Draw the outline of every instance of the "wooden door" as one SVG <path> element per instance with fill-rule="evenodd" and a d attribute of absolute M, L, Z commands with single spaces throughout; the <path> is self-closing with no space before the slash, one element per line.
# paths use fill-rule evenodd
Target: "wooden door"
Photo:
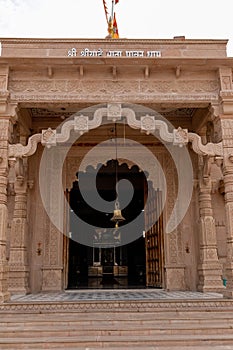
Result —
<path fill-rule="evenodd" d="M 148 191 L 147 200 L 147 209 L 145 212 L 145 226 L 146 230 L 145 237 L 146 261 L 146 286 L 151 287 L 156 287 L 161 288 L 163 284 L 163 230 L 162 213 L 158 219 L 158 215 L 161 211 L 161 191 L 153 189 L 152 184 L 149 183 L 148 186 L 150 186 Z"/>
<path fill-rule="evenodd" d="M 70 193 L 67 189 L 64 194 L 66 199 L 64 206 L 65 210 L 64 211 L 64 221 L 65 225 L 64 229 L 65 233 L 63 236 L 63 287 L 65 290 L 68 286 L 68 281 L 69 255 L 69 237 L 68 237 L 70 229 L 70 205 L 69 207 L 70 199 Z"/>

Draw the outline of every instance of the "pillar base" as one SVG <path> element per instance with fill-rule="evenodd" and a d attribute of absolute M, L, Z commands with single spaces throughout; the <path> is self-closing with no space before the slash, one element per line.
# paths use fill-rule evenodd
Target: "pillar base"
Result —
<path fill-rule="evenodd" d="M 11 296 L 10 292 L 0 292 L 0 303 L 8 302 L 9 301 Z"/>
<path fill-rule="evenodd" d="M 197 289 L 199 291 L 204 293 L 207 292 L 223 293 L 225 289 L 222 279 L 222 270 L 221 265 L 215 262 L 214 263 L 208 262 L 209 263 L 204 263 L 200 265 L 198 269 L 199 275 L 199 283 Z"/>
<path fill-rule="evenodd" d="M 184 291 L 186 290 L 185 277 L 185 268 L 182 264 L 182 266 L 178 266 L 174 267 L 170 266 L 166 266 L 166 289 L 170 291 L 176 291 L 176 290 L 180 291 Z"/>
<path fill-rule="evenodd" d="M 0 265 L 0 303 L 2 303 L 6 302 L 10 300 L 10 293 L 8 290 L 8 275 L 9 269 L 8 265 Z"/>
<path fill-rule="evenodd" d="M 233 290 L 231 290 L 225 289 L 223 293 L 223 295 L 224 297 L 229 299 L 233 299 Z"/>
<path fill-rule="evenodd" d="M 50 292 L 61 291 L 62 289 L 62 267 L 43 267 L 42 270 L 42 291 L 45 292 Z"/>
<path fill-rule="evenodd" d="M 27 267 L 20 267 L 10 266 L 9 277 L 9 291 L 13 294 L 17 294 L 24 295 L 29 293 L 28 281 L 29 279 L 29 271 Z"/>
<path fill-rule="evenodd" d="M 228 262 L 226 269 L 226 276 L 227 280 L 226 287 L 223 294 L 225 298 L 233 298 L 233 262 Z"/>

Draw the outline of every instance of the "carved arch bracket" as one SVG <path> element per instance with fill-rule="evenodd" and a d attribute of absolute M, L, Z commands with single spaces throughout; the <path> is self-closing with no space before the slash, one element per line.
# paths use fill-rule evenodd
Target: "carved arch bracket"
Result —
<path fill-rule="evenodd" d="M 107 108 L 99 108 L 94 113 L 93 119 L 89 119 L 89 117 L 84 115 L 75 115 L 73 119 L 67 120 L 62 126 L 60 132 L 50 128 L 30 137 L 26 146 L 19 144 L 15 144 L 9 145 L 9 158 L 19 158 L 31 156 L 35 153 L 39 142 L 43 145 L 49 148 L 65 142 L 69 140 L 71 131 L 73 130 L 81 135 L 92 129 L 99 127 L 102 123 L 105 117 L 113 122 L 115 122 L 125 116 L 128 125 L 133 128 L 142 130 L 148 134 L 154 133 L 156 130 L 158 133 L 161 141 L 182 147 L 186 145 L 190 142 L 195 153 L 204 156 L 223 156 L 223 149 L 222 142 L 216 144 L 214 143 L 202 144 L 201 137 L 195 133 L 191 133 L 186 129 L 178 128 L 173 130 L 173 132 L 169 132 L 167 123 L 151 115 L 147 115 L 143 116 L 138 120 L 132 108 L 121 108 L 121 104 L 117 104 L 109 104 Z"/>
<path fill-rule="evenodd" d="M 13 158 L 17 158 L 28 157 L 32 155 L 36 152 L 38 143 L 41 142 L 42 136 L 42 135 L 43 134 L 39 133 L 31 136 L 28 140 L 28 144 L 25 146 L 24 147 L 21 143 L 9 145 L 9 159 Z"/>

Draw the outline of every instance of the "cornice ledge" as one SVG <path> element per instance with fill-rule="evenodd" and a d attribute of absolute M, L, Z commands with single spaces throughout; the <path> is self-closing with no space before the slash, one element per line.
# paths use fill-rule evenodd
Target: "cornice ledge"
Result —
<path fill-rule="evenodd" d="M 186 40 L 180 39 L 164 39 L 142 38 L 132 38 L 134 39 L 123 38 L 116 39 L 102 38 L 51 38 L 0 38 L 0 42 L 4 44 L 8 43 L 12 44 L 12 43 L 16 44 L 29 43 L 74 43 L 113 43 L 115 44 L 123 42 L 124 43 L 130 42 L 135 43 L 139 42 L 152 43 L 163 43 L 178 44 L 182 43 L 195 44 L 199 43 L 204 44 L 227 44 L 229 40 L 225 39 L 184 39 Z"/>

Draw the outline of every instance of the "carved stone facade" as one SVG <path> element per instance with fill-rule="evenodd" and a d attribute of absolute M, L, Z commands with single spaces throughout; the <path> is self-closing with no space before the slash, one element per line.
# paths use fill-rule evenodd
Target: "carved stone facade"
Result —
<path fill-rule="evenodd" d="M 158 40 L 87 40 L 65 41 L 34 39 L 3 39 L 0 61 L 0 302 L 8 301 L 10 293 L 26 293 L 44 291 L 58 291 L 67 288 L 69 252 L 68 242 L 69 224 L 65 192 L 71 190 L 81 163 L 84 171 L 90 164 L 96 169 L 99 163 L 105 164 L 108 147 L 103 144 L 101 158 L 87 158 L 88 152 L 101 143 L 110 140 L 110 149 L 114 135 L 112 130 L 115 124 L 119 123 L 122 147 L 128 148 L 124 156 L 119 157 L 120 163 L 133 167 L 137 158 L 139 169 L 148 171 L 147 180 L 155 184 L 163 173 L 166 180 L 163 208 L 163 242 L 161 246 L 164 272 L 162 287 L 171 290 L 192 290 L 224 292 L 227 297 L 233 297 L 233 119 L 232 60 L 226 57 L 226 41 Z M 114 46 L 122 50 L 137 47 L 143 50 L 161 50 L 161 57 L 156 58 L 110 57 L 81 57 L 77 53 L 89 45 L 93 48 L 103 46 L 103 51 Z M 45 149 L 48 155 L 58 149 L 58 154 L 41 170 Z M 127 137 L 141 144 L 151 152 L 151 157 L 135 146 L 127 144 Z M 50 184 L 50 191 L 44 196 L 40 180 Z M 67 55 L 71 45 L 76 48 L 77 56 L 71 57 Z M 151 158 L 156 158 L 158 173 Z M 187 174 L 192 167 L 193 171 L 190 179 Z M 180 200 L 182 194 L 186 207 Z M 227 280 L 226 288 L 221 279 Z M 190 160 L 189 169 L 185 158 Z M 215 211 L 219 219 L 215 221 Z"/>

